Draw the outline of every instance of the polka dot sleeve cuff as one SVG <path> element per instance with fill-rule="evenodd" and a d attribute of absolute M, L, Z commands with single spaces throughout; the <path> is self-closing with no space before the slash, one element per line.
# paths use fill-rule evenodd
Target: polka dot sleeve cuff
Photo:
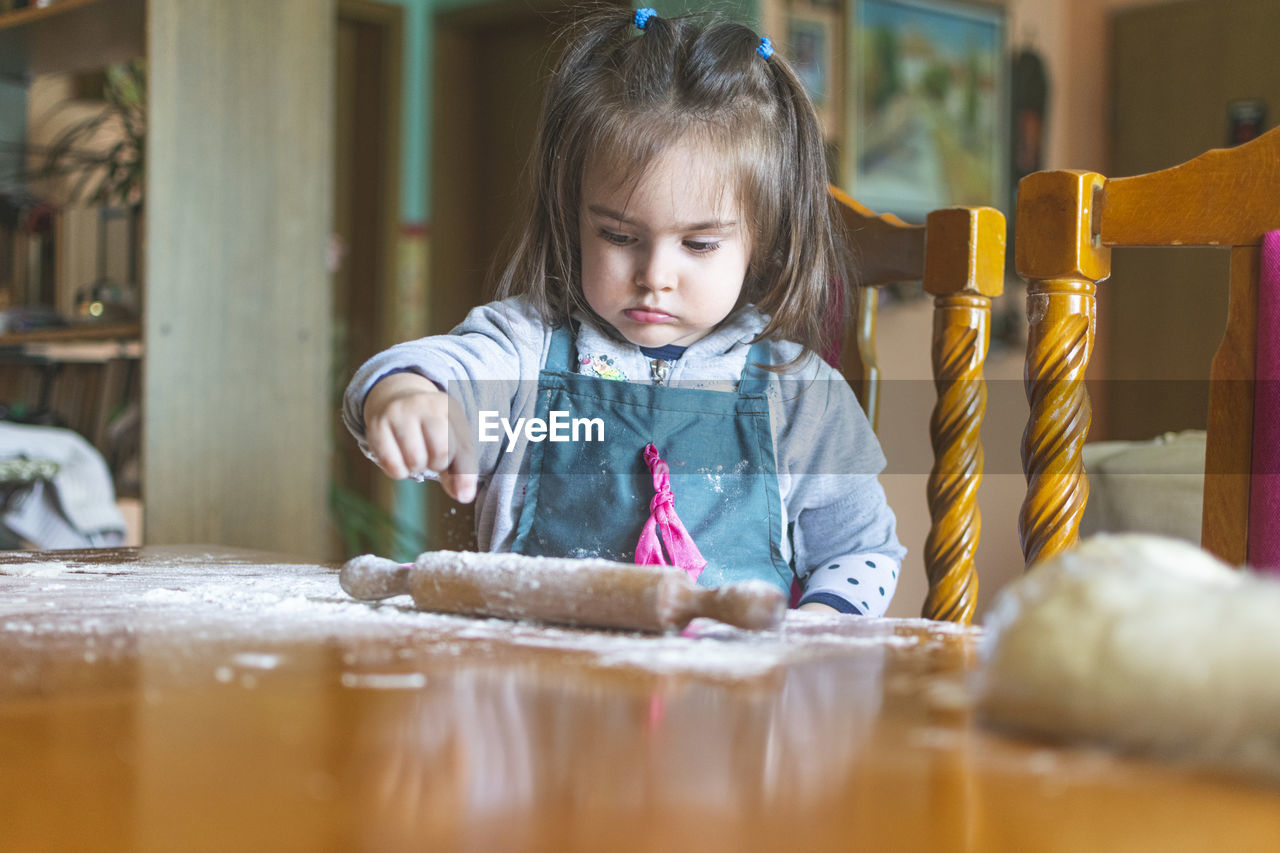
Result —
<path fill-rule="evenodd" d="M 819 566 L 809 575 L 799 604 L 815 602 L 828 605 L 842 612 L 870 616 L 883 616 L 896 589 L 899 567 L 898 562 L 878 553 L 857 553 L 834 558 Z"/>

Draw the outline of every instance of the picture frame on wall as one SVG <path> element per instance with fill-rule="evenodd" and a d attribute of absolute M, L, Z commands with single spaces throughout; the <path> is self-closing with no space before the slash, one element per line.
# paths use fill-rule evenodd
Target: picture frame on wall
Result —
<path fill-rule="evenodd" d="M 874 210 L 895 213 L 909 221 L 921 222 L 932 209 L 953 205 L 1006 206 L 1008 181 L 1008 75 L 1006 16 L 1002 6 L 975 0 L 853 0 L 853 52 L 851 75 L 855 86 L 851 192 Z"/>
<path fill-rule="evenodd" d="M 786 55 L 814 106 L 822 126 L 825 140 L 833 142 L 838 138 L 843 118 L 844 91 L 842 67 L 838 60 L 843 42 L 843 31 L 839 6 L 826 3 L 794 3 L 786 9 Z"/>

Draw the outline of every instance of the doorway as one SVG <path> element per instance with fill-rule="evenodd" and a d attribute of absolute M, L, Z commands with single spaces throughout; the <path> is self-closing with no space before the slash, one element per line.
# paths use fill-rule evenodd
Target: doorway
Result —
<path fill-rule="evenodd" d="M 399 221 L 399 174 L 403 14 L 401 7 L 369 0 L 339 0 L 337 5 L 335 97 L 334 217 L 329 264 L 333 281 L 334 358 L 332 383 L 335 441 L 330 502 L 343 542 L 337 544 L 338 551 L 349 557 L 353 534 L 368 537 L 362 548 L 390 554 L 390 543 L 377 538 L 387 533 L 377 519 L 389 518 L 392 483 L 361 453 L 337 417 L 345 384 L 364 361 L 388 345 L 393 319 L 396 250 Z"/>
<path fill-rule="evenodd" d="M 427 304 L 429 333 L 445 333 L 458 324 L 472 307 L 493 300 L 495 285 L 521 217 L 524 188 L 546 81 L 557 57 L 554 37 L 572 10 L 564 0 L 520 1 L 442 12 L 436 16 L 432 130 L 431 255 Z M 428 504 L 430 543 L 437 548 L 475 548 L 473 506 L 455 503 L 439 489 L 431 489 Z"/>
<path fill-rule="evenodd" d="M 508 239 L 518 221 L 522 190 L 547 76 L 553 63 L 552 43 L 563 12 L 562 4 L 542 8 L 521 1 L 445 12 L 436 17 L 436 28 L 432 132 L 432 251 L 428 302 L 430 333 L 445 333 L 462 320 L 470 308 L 491 300 Z"/>

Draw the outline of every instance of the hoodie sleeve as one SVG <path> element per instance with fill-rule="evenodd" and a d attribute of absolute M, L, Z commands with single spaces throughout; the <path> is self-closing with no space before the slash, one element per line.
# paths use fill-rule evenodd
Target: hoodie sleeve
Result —
<path fill-rule="evenodd" d="M 779 381 L 784 417 L 777 441 L 780 473 L 789 481 L 788 504 L 795 569 L 804 589 L 801 602 L 820 601 L 845 612 L 879 616 L 885 612 L 896 588 L 900 565 L 905 553 L 896 535 L 896 518 L 888 503 L 878 477 L 887 464 L 879 442 L 847 382 L 838 372 L 820 363 L 793 378 L 783 377 Z"/>
<path fill-rule="evenodd" d="M 474 308 L 463 322 L 449 333 L 401 343 L 375 356 L 359 368 L 345 390 L 341 418 L 364 452 L 368 454 L 363 413 L 365 400 L 377 381 L 399 372 L 412 372 L 422 376 L 449 394 L 463 408 L 469 423 L 475 423 L 479 411 L 494 411 L 500 417 L 509 417 L 512 411 L 521 409 L 536 392 L 536 380 L 550 340 L 550 330 L 527 300 L 516 298 Z M 478 446 L 480 473 L 483 479 L 492 470 L 501 445 L 487 442 Z"/>

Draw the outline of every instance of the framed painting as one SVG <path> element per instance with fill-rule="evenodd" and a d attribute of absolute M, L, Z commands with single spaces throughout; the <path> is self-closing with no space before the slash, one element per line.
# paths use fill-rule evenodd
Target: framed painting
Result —
<path fill-rule="evenodd" d="M 1000 5 L 952 0 L 855 0 L 853 80 L 856 88 L 852 193 L 874 210 L 894 212 L 910 221 L 921 221 L 930 210 L 956 204 L 1007 206 L 1008 86 L 1005 11 Z"/>
<path fill-rule="evenodd" d="M 839 7 L 828 7 L 811 3 L 802 5 L 798 3 L 790 6 L 786 14 L 786 33 L 787 57 L 814 105 L 823 128 L 824 138 L 834 140 L 838 135 L 843 116 L 843 68 L 838 56 L 843 37 Z"/>

